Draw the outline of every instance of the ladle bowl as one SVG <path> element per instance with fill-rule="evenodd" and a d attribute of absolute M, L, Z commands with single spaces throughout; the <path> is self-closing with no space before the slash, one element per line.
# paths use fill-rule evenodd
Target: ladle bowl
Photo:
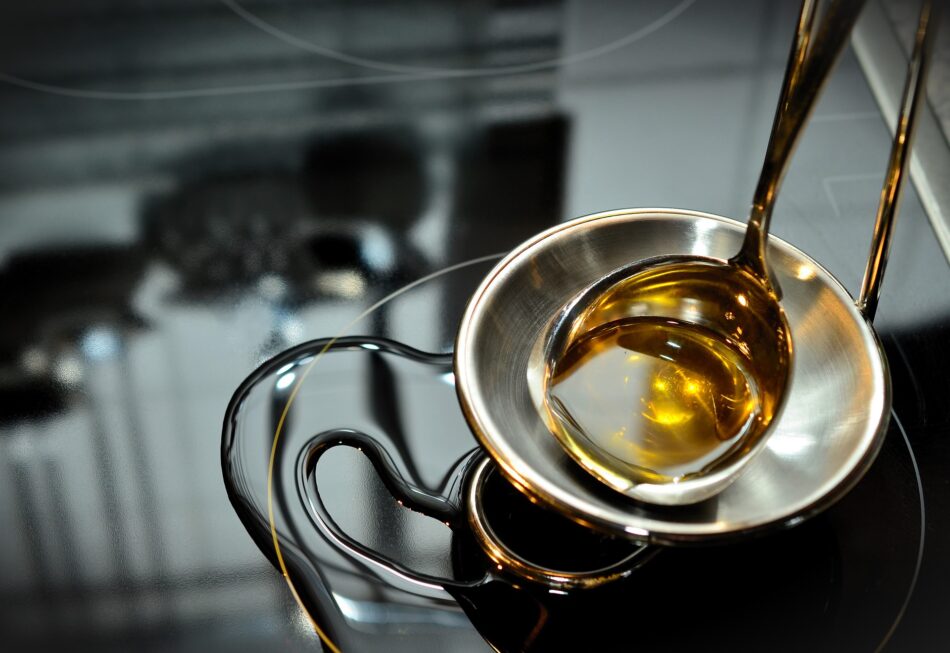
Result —
<path fill-rule="evenodd" d="M 577 466 L 550 431 L 543 412 L 545 336 L 568 298 L 576 297 L 628 263 L 670 254 L 723 260 L 734 254 L 742 241 L 746 225 L 727 218 L 699 212 L 669 209 L 629 209 L 596 214 L 561 224 L 529 240 L 500 262 L 477 289 L 464 315 L 457 340 L 455 374 L 460 403 L 474 434 L 506 475 L 520 490 L 583 523 L 648 541 L 671 543 L 725 538 L 795 522 L 830 505 L 856 483 L 874 459 L 886 429 L 890 399 L 889 376 L 877 336 L 847 291 L 832 275 L 799 249 L 774 237 L 769 240 L 769 263 L 783 291 L 782 303 L 795 346 L 790 382 L 785 391 L 785 407 L 772 424 L 771 434 L 737 480 L 711 498 L 691 506 L 650 506 L 607 488 Z"/>
<path fill-rule="evenodd" d="M 543 364 L 546 382 L 540 398 L 536 381 L 531 387 L 536 403 L 540 401 L 550 430 L 574 460 L 603 483 L 632 498 L 660 505 L 686 505 L 710 498 L 732 483 L 764 446 L 772 423 L 784 406 L 793 355 L 793 340 L 785 314 L 772 291 L 752 272 L 728 260 L 676 255 L 647 258 L 618 268 L 583 290 L 563 308 L 543 337 L 542 360 L 532 360 L 532 370 Z M 719 447 L 729 447 L 711 454 L 696 450 L 696 444 L 681 434 L 629 441 L 609 432 L 589 432 L 558 400 L 549 384 L 562 363 L 570 360 L 571 345 L 586 334 L 639 318 L 649 320 L 651 340 L 667 341 L 667 336 L 655 331 L 654 323 L 686 324 L 729 346 L 748 372 L 746 382 L 754 385 L 755 398 L 738 403 L 756 405 L 753 413 L 743 415 L 744 424 L 735 424 Z M 634 404 L 629 386 L 623 385 L 620 414 L 649 410 L 644 399 Z M 653 420 L 674 419 L 670 426 L 655 425 L 661 432 L 682 430 L 680 407 L 668 415 L 661 411 Z M 664 342 L 669 351 L 682 355 L 691 345 L 671 340 Z M 697 392 L 702 383 L 701 376 L 690 382 L 696 389 L 687 398 L 698 403 L 704 400 Z M 682 379 L 666 380 L 656 377 L 652 382 L 663 390 L 670 384 L 683 386 Z M 598 399 L 596 421 L 603 423 L 606 398 Z M 608 388 L 589 388 L 590 393 L 613 395 Z M 649 359 L 658 362 L 669 355 L 654 351 Z M 673 468 L 658 468 L 665 460 Z M 726 417 L 712 408 L 718 420 Z M 730 410 L 728 401 L 721 408 Z"/>

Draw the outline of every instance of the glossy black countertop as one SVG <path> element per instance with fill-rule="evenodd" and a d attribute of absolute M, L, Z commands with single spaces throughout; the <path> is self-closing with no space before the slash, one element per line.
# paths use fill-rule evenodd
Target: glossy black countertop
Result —
<path fill-rule="evenodd" d="M 498 255 L 547 226 L 581 215 L 621 207 L 679 207 L 744 218 L 764 151 L 797 6 L 795 1 L 542 0 L 402 3 L 283 0 L 180 0 L 72 3 L 47 1 L 0 8 L 0 623 L 5 650 L 319 650 L 320 643 L 279 574 L 246 531 L 226 494 L 220 465 L 221 419 L 237 385 L 260 363 L 303 341 L 341 334 L 391 338 L 429 352 L 450 352 L 458 319 L 470 293 Z M 895 393 L 888 465 L 829 519 L 842 534 L 874 523 L 876 492 L 894 491 L 877 538 L 840 543 L 868 578 L 867 593 L 888 592 L 894 604 L 865 618 L 885 622 L 885 651 L 943 651 L 950 640 L 950 300 L 950 267 L 913 188 L 907 187 L 875 326 L 887 353 Z M 855 56 L 846 52 L 798 149 L 775 212 L 774 233 L 805 250 L 857 293 L 890 142 L 889 132 Z M 443 536 L 379 506 L 385 491 L 357 456 L 340 456 L 329 483 L 346 527 L 411 564 L 440 569 Z M 398 410 L 374 418 L 434 442 L 440 427 L 461 420 L 451 391 L 435 407 L 407 369 L 368 372 L 360 365 L 337 368 L 340 397 L 327 399 L 327 412 L 361 410 L 384 391 Z M 488 650 L 474 628 L 454 613 L 440 623 L 416 624 L 413 611 L 390 611 L 359 634 L 368 650 Z M 445 468 L 453 450 L 416 446 L 422 476 Z M 381 298 L 433 274 L 430 280 L 350 328 L 350 321 Z M 740 547 L 729 555 L 779 569 L 808 569 L 808 554 L 794 565 Z M 789 634 L 746 627 L 745 650 L 766 650 Z M 345 597 L 339 610 L 358 631 L 361 612 Z M 758 587 L 763 603 L 781 606 L 781 588 Z M 464 428 L 453 435 L 453 447 L 475 446 Z M 866 650 L 868 641 L 844 639 L 837 650 Z M 703 561 L 683 557 L 680 574 Z M 365 494 L 349 493 L 354 477 Z"/>

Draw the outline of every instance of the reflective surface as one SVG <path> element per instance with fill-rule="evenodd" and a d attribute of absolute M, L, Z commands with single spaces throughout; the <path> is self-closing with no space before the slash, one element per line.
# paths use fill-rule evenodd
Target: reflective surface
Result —
<path fill-rule="evenodd" d="M 784 293 L 782 304 L 796 346 L 785 407 L 769 439 L 756 443 L 762 451 L 739 478 L 713 498 L 680 511 L 668 511 L 607 492 L 578 473 L 542 419 L 544 372 L 548 363 L 543 345 L 550 317 L 560 309 L 565 295 L 573 296 L 631 257 L 638 261 L 667 253 L 722 259 L 737 248 L 744 232 L 741 223 L 703 214 L 654 209 L 633 209 L 579 218 L 528 241 L 499 264 L 476 291 L 463 319 L 456 348 L 456 372 L 460 401 L 477 436 L 508 476 L 532 495 L 585 522 L 645 540 L 666 543 L 730 538 L 802 519 L 823 508 L 853 486 L 876 455 L 886 423 L 891 399 L 885 365 L 874 334 L 844 289 L 811 259 L 778 239 L 771 239 L 768 256 Z M 721 487 L 735 476 L 736 464 L 712 469 L 692 480 L 699 487 Z M 653 498 L 676 484 L 645 484 Z M 649 315 L 652 307 L 643 302 L 628 305 Z M 687 303 L 674 302 L 670 311 L 690 310 Z M 772 320 L 763 320 L 762 329 L 774 328 Z M 634 496 L 638 486 L 624 490 Z"/>
<path fill-rule="evenodd" d="M 341 340 L 314 362 L 327 341 L 303 344 L 261 367 L 236 394 L 223 455 L 234 502 L 260 550 L 273 559 L 275 550 L 267 522 L 267 470 L 275 423 L 288 399 L 290 377 L 313 363 L 293 403 L 275 463 L 275 516 L 280 546 L 293 586 L 332 642 L 345 651 L 421 647 L 480 650 L 479 635 L 501 651 L 555 651 L 570 647 L 625 651 L 633 624 L 644 645 L 754 649 L 778 630 L 790 636 L 770 644 L 780 650 L 869 650 L 882 641 L 897 618 L 914 577 L 921 539 L 919 490 L 910 451 L 896 422 L 876 464 L 857 488 L 829 511 L 793 529 L 723 546 L 661 550 L 625 578 L 591 589 L 554 591 L 495 569 L 484 550 L 456 520 L 458 476 L 468 466 L 473 439 L 455 403 L 448 356 L 408 352 L 385 341 L 358 337 Z M 511 548 L 534 562 L 562 569 L 583 569 L 625 553 L 607 541 L 596 545 L 603 558 L 589 559 L 576 535 L 555 528 L 505 482 L 486 486 L 487 522 Z M 442 274 L 382 304 L 379 310 L 402 313 L 422 295 L 440 294 L 478 281 L 466 272 L 488 272 L 484 263 Z M 347 445 L 328 450 L 307 477 L 298 476 L 303 454 L 324 434 Z M 317 491 L 336 527 L 328 532 L 315 527 L 311 505 Z M 415 489 L 406 491 L 392 485 L 393 472 Z M 360 552 L 340 547 L 333 537 L 349 540 Z M 736 627 L 736 611 L 743 613 L 743 627 Z M 382 445 L 382 455 L 373 452 L 373 441 Z M 425 493 L 448 498 L 429 502 Z M 373 439 L 351 440 L 353 434 L 363 434 Z M 687 620 L 696 628 L 678 627 Z M 582 538 L 598 535 L 587 529 Z"/>
<path fill-rule="evenodd" d="M 534 233 L 563 220 L 617 206 L 679 206 L 743 218 L 760 165 L 798 2 L 537 1 L 504 3 L 406 1 L 403 15 L 378 2 L 164 0 L 146 3 L 2 2 L 0 28 L 0 368 L 0 610 L 5 650 L 314 651 L 319 645 L 276 569 L 251 539 L 228 499 L 220 470 L 221 419 L 233 390 L 261 361 L 305 340 L 331 335 L 387 293 L 448 265 L 509 250 Z M 656 629 L 687 644 L 702 634 L 753 652 L 777 631 L 790 648 L 867 651 L 891 626 L 910 588 L 921 531 L 913 465 L 895 422 L 876 466 L 850 496 L 822 517 L 834 538 L 806 527 L 733 548 L 664 552 L 655 574 L 693 591 L 697 629 L 681 628 L 684 592 L 643 613 Z M 949 404 L 945 401 L 950 274 L 912 187 L 907 188 L 877 319 L 893 376 L 896 413 L 918 456 L 927 514 L 921 574 L 888 651 L 943 651 L 950 632 L 944 615 L 950 578 Z M 776 209 L 775 232 L 814 257 L 857 293 L 890 138 L 860 69 L 847 51 L 801 143 Z M 324 460 L 327 507 L 345 532 L 424 572 L 448 573 L 446 529 L 400 511 L 367 461 L 343 448 Z M 392 392 L 396 410 L 376 410 L 379 432 L 401 429 L 424 482 L 437 486 L 452 460 L 442 441 L 475 446 L 455 412 L 452 386 L 438 385 L 449 403 L 436 403 L 410 385 L 396 390 L 362 358 L 346 391 L 336 368 L 320 411 L 333 425 L 351 424 L 376 397 Z M 341 610 L 367 650 L 487 650 L 468 617 L 452 610 L 419 616 L 402 596 L 351 573 L 328 571 Z M 429 352 L 449 352 L 463 305 L 491 263 L 456 272 L 455 282 L 424 286 L 349 329 L 348 334 L 390 337 Z M 328 58 L 313 45 L 391 65 L 470 69 L 554 62 L 513 74 L 413 77 Z M 760 572 L 733 584 L 717 609 L 698 593 L 745 559 Z M 239 6 L 277 29 L 251 23 L 229 5 Z M 738 623 L 729 602 L 755 618 Z M 15 86 L 9 75 L 47 86 Z"/>

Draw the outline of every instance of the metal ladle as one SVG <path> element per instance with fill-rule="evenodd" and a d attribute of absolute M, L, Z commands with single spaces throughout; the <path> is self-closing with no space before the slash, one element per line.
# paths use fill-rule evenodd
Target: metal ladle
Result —
<path fill-rule="evenodd" d="M 455 381 L 460 404 L 473 433 L 512 483 L 529 496 L 585 524 L 646 541 L 668 544 L 727 540 L 799 522 L 822 511 L 854 487 L 873 462 L 887 431 L 891 392 L 885 357 L 871 323 L 908 159 L 917 110 L 923 103 L 923 87 L 936 24 L 929 1 L 922 11 L 887 170 L 862 295 L 857 299 L 827 270 L 801 250 L 773 236 L 768 241 L 770 267 L 783 286 L 782 304 L 796 345 L 783 413 L 775 419 L 766 446 L 731 485 L 707 501 L 674 509 L 637 502 L 600 484 L 571 460 L 542 417 L 545 336 L 566 302 L 631 260 L 645 260 L 674 253 L 725 259 L 741 248 L 746 226 L 728 218 L 696 211 L 662 208 L 623 209 L 586 216 L 558 225 L 526 241 L 495 266 L 473 294 L 461 322 L 455 349 Z"/>
<path fill-rule="evenodd" d="M 546 377 L 545 411 L 548 425 L 568 454 L 603 483 L 629 496 L 648 503 L 675 505 L 697 503 L 718 493 L 735 480 L 765 444 L 772 425 L 784 406 L 791 374 L 793 345 L 789 325 L 780 303 L 781 291 L 766 262 L 766 245 L 771 215 L 788 163 L 809 116 L 863 6 L 865 0 L 835 0 L 816 22 L 816 0 L 803 1 L 763 167 L 754 195 L 744 240 L 739 252 L 728 260 L 692 255 L 669 255 L 640 260 L 611 272 L 575 296 L 554 321 L 545 345 Z M 741 351 L 750 378 L 755 381 L 758 408 L 718 451 L 682 474 L 648 466 L 660 445 L 645 439 L 637 448 L 622 440 L 585 427 L 570 413 L 551 388 L 562 361 L 571 360 L 570 347 L 587 334 L 637 318 L 659 318 L 672 325 L 698 326 Z M 682 352 L 682 344 L 670 340 L 668 353 Z M 886 253 L 886 238 L 875 239 Z M 890 192 L 895 194 L 900 186 L 893 181 Z M 882 261 L 882 253 L 872 259 Z M 640 454 L 623 455 L 632 450 Z"/>

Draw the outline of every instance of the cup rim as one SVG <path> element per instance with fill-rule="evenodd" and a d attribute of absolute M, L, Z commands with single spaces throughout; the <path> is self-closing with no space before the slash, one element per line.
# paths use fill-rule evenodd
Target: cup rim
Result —
<path fill-rule="evenodd" d="M 510 573 L 553 589 L 587 589 L 600 586 L 627 577 L 657 552 L 647 545 L 641 545 L 628 555 L 600 568 L 574 571 L 559 570 L 534 563 L 515 552 L 500 539 L 491 526 L 484 512 L 482 492 L 489 475 L 498 469 L 491 457 L 484 456 L 472 473 L 465 496 L 466 511 L 470 528 L 479 546 L 496 567 L 493 571 Z M 508 479 L 503 476 L 503 482 L 508 483 Z"/>

